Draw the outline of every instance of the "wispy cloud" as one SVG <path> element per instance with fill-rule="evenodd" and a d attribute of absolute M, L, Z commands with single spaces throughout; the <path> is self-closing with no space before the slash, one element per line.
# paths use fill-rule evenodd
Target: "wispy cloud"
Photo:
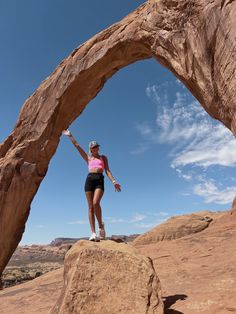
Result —
<path fill-rule="evenodd" d="M 223 125 L 219 122 L 211 118 L 196 100 L 192 96 L 184 86 L 178 80 L 175 82 L 164 82 L 166 84 L 147 86 L 146 91 L 147 96 L 157 105 L 157 113 L 155 121 L 146 121 L 135 127 L 149 148 L 154 144 L 162 144 L 170 146 L 169 158 L 171 159 L 170 165 L 176 172 L 179 177 L 193 184 L 192 192 L 197 195 L 203 198 L 205 203 L 211 203 L 226 204 L 232 202 L 236 191 L 236 187 L 233 186 L 221 188 L 217 187 L 211 178 L 202 180 L 198 175 L 198 171 L 204 171 L 213 166 L 236 167 L 236 140 L 233 134 Z M 189 193 L 184 194 L 189 196 Z"/>
<path fill-rule="evenodd" d="M 148 150 L 149 148 L 149 144 L 147 143 L 139 143 L 135 149 L 131 150 L 130 154 L 131 153 L 133 155 L 138 155 L 142 154 Z"/>
<path fill-rule="evenodd" d="M 135 226 L 137 227 L 146 229 L 155 227 L 156 224 L 153 222 L 148 223 L 140 222 L 141 223 L 136 223 Z"/>
<path fill-rule="evenodd" d="M 194 164 L 198 166 L 208 167 L 213 165 L 230 166 L 236 166 L 236 141 L 230 131 L 221 125 L 210 125 L 207 127 L 205 127 L 205 132 L 196 132 L 196 134 L 192 141 L 180 152 L 176 156 L 172 162 L 173 166 L 183 166 L 191 164 Z M 200 129 L 202 124 L 199 124 Z"/>
<path fill-rule="evenodd" d="M 137 124 L 136 126 L 137 130 L 141 133 L 140 134 L 144 136 L 152 134 L 152 130 L 149 124 L 147 123 L 149 122 L 144 122 L 141 124 Z"/>
<path fill-rule="evenodd" d="M 151 216 L 161 217 L 165 217 L 169 216 L 169 213 L 162 211 L 158 211 L 156 212 L 148 212 L 147 214 Z"/>
<path fill-rule="evenodd" d="M 130 222 L 138 222 L 143 221 L 146 217 L 146 215 L 140 214 L 136 214 L 131 218 Z"/>
<path fill-rule="evenodd" d="M 105 220 L 108 221 L 110 222 L 108 223 L 124 223 L 128 221 L 122 218 L 112 217 L 105 217 Z"/>
<path fill-rule="evenodd" d="M 45 228 L 45 225 L 37 225 L 34 227 L 41 229 Z"/>
<path fill-rule="evenodd" d="M 110 222 L 111 223 L 132 223 L 142 221 L 146 218 L 146 215 L 138 213 L 134 214 L 130 219 L 130 217 L 125 219 L 124 218 L 112 217 L 106 217 L 106 220 Z"/>
<path fill-rule="evenodd" d="M 68 224 L 73 224 L 71 225 L 76 224 L 83 225 L 84 224 L 88 224 L 88 221 L 84 220 L 75 220 L 77 221 L 68 222 Z"/>
<path fill-rule="evenodd" d="M 162 212 L 162 211 L 157 214 L 160 216 L 165 217 L 169 216 L 169 213 L 165 212 Z"/>
<path fill-rule="evenodd" d="M 183 180 L 190 181 L 192 178 L 192 174 L 184 174 L 182 170 L 177 168 L 176 169 L 175 167 L 172 163 L 171 167 L 174 168 L 175 168 L 175 169 L 179 177 L 185 179 Z"/>
<path fill-rule="evenodd" d="M 168 213 L 163 211 L 158 211 L 160 212 L 148 212 L 144 214 L 142 213 L 138 213 L 138 212 L 129 217 L 123 218 L 125 217 L 116 217 L 108 216 L 104 217 L 104 219 L 107 223 L 112 224 L 127 224 L 132 225 L 132 229 L 134 227 L 142 229 L 149 229 L 154 227 L 159 224 L 163 223 L 166 219 L 168 219 L 169 214 Z M 88 224 L 88 220 L 75 220 L 77 221 L 68 222 L 68 224 L 75 225 L 81 225 Z"/>
<path fill-rule="evenodd" d="M 136 227 L 141 228 L 145 228 L 147 229 L 152 227 L 163 222 L 167 219 L 169 214 L 165 212 L 154 212 L 156 213 L 150 212 L 148 212 L 144 214 L 142 213 L 135 213 L 133 216 L 125 218 L 109 217 L 105 217 L 105 220 L 109 222 L 110 223 L 122 223 L 131 224 Z M 155 219 L 153 219 L 153 216 L 155 216 Z"/>
<path fill-rule="evenodd" d="M 206 181 L 205 179 L 205 181 L 195 185 L 193 189 L 194 194 L 195 194 L 204 198 L 204 202 L 207 203 L 227 204 L 231 202 L 236 194 L 236 186 L 228 187 L 221 189 L 218 188 L 213 180 Z"/>
<path fill-rule="evenodd" d="M 153 228 L 158 225 L 166 221 L 166 219 L 160 219 L 150 222 L 139 222 L 135 224 L 135 226 L 141 228 L 146 229 Z"/>
<path fill-rule="evenodd" d="M 213 165 L 232 166 L 236 166 L 236 140 L 232 133 L 224 126 L 211 118 L 200 105 L 190 94 L 187 90 L 183 88 L 175 93 L 175 97 L 171 102 L 166 87 L 160 86 L 147 86 L 146 91 L 147 95 L 154 100 L 157 105 L 157 111 L 156 124 L 151 128 L 151 123 L 145 122 L 144 124 L 140 124 L 137 128 L 141 136 L 149 142 L 157 142 L 161 144 L 170 144 L 174 146 L 171 153 L 172 161 L 172 166 L 176 167 L 181 166 L 192 165 L 206 167 Z"/>

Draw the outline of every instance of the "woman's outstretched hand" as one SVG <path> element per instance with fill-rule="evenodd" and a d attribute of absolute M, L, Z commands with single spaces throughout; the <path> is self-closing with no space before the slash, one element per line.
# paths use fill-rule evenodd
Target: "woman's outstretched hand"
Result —
<path fill-rule="evenodd" d="M 120 184 L 116 183 L 114 183 L 115 191 L 121 192 L 121 188 Z"/>
<path fill-rule="evenodd" d="M 71 136 L 71 132 L 67 129 L 67 130 L 62 131 L 62 134 L 67 136 Z"/>

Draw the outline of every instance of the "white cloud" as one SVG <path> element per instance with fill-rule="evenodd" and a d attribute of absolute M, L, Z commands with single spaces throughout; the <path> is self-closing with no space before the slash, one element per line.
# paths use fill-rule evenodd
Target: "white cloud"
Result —
<path fill-rule="evenodd" d="M 162 216 L 167 216 L 170 215 L 166 212 L 159 212 L 159 215 Z"/>
<path fill-rule="evenodd" d="M 153 212 L 148 212 L 145 214 L 137 213 L 132 216 L 132 217 L 124 219 L 125 218 L 105 217 L 105 221 L 107 221 L 110 223 L 125 223 L 134 225 L 135 227 L 142 228 L 147 228 L 147 229 L 155 226 L 165 221 L 168 217 L 167 217 L 169 214 L 165 212 L 151 213 Z M 153 216 L 158 217 L 158 218 L 153 219 Z"/>
<path fill-rule="evenodd" d="M 171 166 L 171 167 L 175 169 L 178 174 L 179 177 L 185 179 L 183 180 L 190 181 L 192 179 L 192 175 L 190 174 L 184 174 L 181 169 L 176 168 L 172 163 Z"/>
<path fill-rule="evenodd" d="M 192 178 L 192 176 L 190 175 L 182 174 L 182 178 L 186 180 L 186 181 L 190 181 Z"/>
<path fill-rule="evenodd" d="M 202 197 L 206 203 L 211 203 L 226 204 L 231 202 L 236 193 L 236 187 L 223 187 L 218 183 L 222 188 L 217 187 L 211 179 L 206 179 L 207 169 L 213 166 L 236 167 L 236 140 L 233 134 L 221 123 L 211 118 L 196 100 L 192 96 L 182 84 L 178 80 L 174 83 L 168 82 L 158 86 L 155 85 L 146 87 L 146 94 L 157 106 L 156 125 L 146 122 L 137 129 L 151 148 L 151 144 L 166 144 L 170 145 L 171 149 L 169 156 L 171 159 L 171 167 L 175 170 L 179 177 L 194 184 L 193 193 Z M 197 175 L 199 170 L 204 173 L 205 177 Z M 173 96 L 173 91 L 177 91 L 174 97 Z M 189 196 L 189 193 L 184 194 Z"/>
<path fill-rule="evenodd" d="M 142 135 L 146 136 L 147 135 L 151 134 L 152 131 L 150 125 L 146 122 L 145 122 L 141 124 L 137 124 L 136 127 L 137 129 L 141 134 Z"/>
<path fill-rule="evenodd" d="M 147 229 L 151 228 L 155 226 L 155 223 L 151 222 L 152 223 L 148 223 L 140 222 L 141 223 L 136 223 L 135 226 L 141 228 L 147 228 Z"/>
<path fill-rule="evenodd" d="M 210 203 L 225 204 L 232 203 L 236 193 L 236 186 L 228 187 L 225 188 L 221 190 L 216 186 L 213 180 L 209 181 L 206 180 L 201 183 L 195 185 L 193 189 L 194 194 L 195 194 L 204 198 L 204 202 L 206 203 Z"/>
<path fill-rule="evenodd" d="M 85 220 L 78 220 L 76 221 L 68 222 L 68 224 L 77 224 L 81 225 L 86 224 L 89 222 Z"/>
<path fill-rule="evenodd" d="M 196 100 L 195 101 L 185 88 L 175 93 L 175 98 L 171 103 L 165 86 L 162 85 L 158 86 L 153 86 L 148 86 L 146 90 L 147 95 L 155 101 L 158 105 L 157 109 L 156 126 L 151 128 L 147 122 L 137 128 L 141 135 L 149 142 L 165 143 L 174 145 L 172 152 L 172 163 L 173 167 L 192 165 L 207 167 L 213 165 L 232 166 L 236 166 L 236 140 L 232 133 L 225 127 L 211 118 Z M 191 177 L 185 177 L 186 181 Z"/>
<path fill-rule="evenodd" d="M 138 147 L 130 152 L 131 154 L 135 155 L 139 155 L 145 152 L 149 149 L 149 145 L 146 143 L 140 144 L 142 143 L 138 144 Z"/>
<path fill-rule="evenodd" d="M 158 212 L 148 212 L 148 215 L 152 216 L 161 217 L 165 217 L 169 216 L 169 213 L 162 211 Z"/>
<path fill-rule="evenodd" d="M 135 224 L 136 227 L 150 229 L 148 228 L 152 228 L 164 222 L 166 220 L 164 219 L 159 219 L 154 222 L 140 222 Z"/>
<path fill-rule="evenodd" d="M 221 125 L 215 126 L 209 126 L 207 132 L 202 134 L 201 137 L 197 132 L 194 139 L 181 151 L 177 155 L 174 159 L 172 163 L 173 167 L 180 166 L 185 166 L 190 164 L 194 164 L 198 166 L 208 167 L 213 165 L 230 166 L 236 166 L 236 141 L 234 137 L 230 132 L 230 131 Z"/>
<path fill-rule="evenodd" d="M 128 222 L 128 221 L 122 218 L 112 217 L 105 217 L 105 220 L 109 221 L 109 223 L 121 223 Z"/>
<path fill-rule="evenodd" d="M 131 219 L 131 222 L 136 222 L 143 221 L 146 217 L 146 215 L 140 214 L 139 213 L 135 214 Z"/>
<path fill-rule="evenodd" d="M 146 215 L 140 214 L 138 213 L 133 216 L 134 217 L 123 219 L 125 218 L 109 217 L 105 217 L 105 220 L 109 222 L 110 223 L 134 223 L 143 221 L 146 217 Z"/>

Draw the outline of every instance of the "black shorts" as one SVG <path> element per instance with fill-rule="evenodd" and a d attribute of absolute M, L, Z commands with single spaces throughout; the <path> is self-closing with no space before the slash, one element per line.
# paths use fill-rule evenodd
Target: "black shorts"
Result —
<path fill-rule="evenodd" d="M 104 175 L 101 173 L 89 173 L 86 179 L 84 188 L 85 192 L 90 191 L 94 192 L 95 190 L 95 189 L 99 188 L 103 190 L 104 192 Z"/>

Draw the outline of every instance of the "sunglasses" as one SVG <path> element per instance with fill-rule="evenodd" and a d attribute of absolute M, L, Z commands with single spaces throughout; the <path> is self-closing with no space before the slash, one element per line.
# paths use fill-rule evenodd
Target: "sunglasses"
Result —
<path fill-rule="evenodd" d="M 96 145 L 98 146 L 91 147 L 91 149 L 98 148 L 100 146 Z"/>

